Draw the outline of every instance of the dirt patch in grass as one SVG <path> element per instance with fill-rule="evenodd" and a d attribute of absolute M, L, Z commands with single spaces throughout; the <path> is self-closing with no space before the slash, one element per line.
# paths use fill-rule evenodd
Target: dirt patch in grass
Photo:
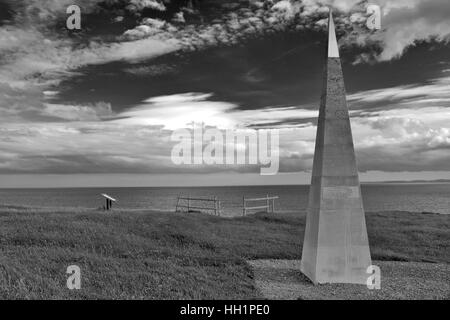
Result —
<path fill-rule="evenodd" d="M 402 299 L 413 300 L 436 299 L 450 299 L 450 265 L 412 262 L 396 262 L 376 261 L 372 262 L 381 268 L 381 290 L 370 290 L 364 285 L 335 284 L 315 285 L 300 272 L 300 260 L 254 260 L 247 262 L 252 266 L 255 276 L 255 283 L 262 294 L 268 299 L 291 300 L 380 300 L 389 300 Z"/>

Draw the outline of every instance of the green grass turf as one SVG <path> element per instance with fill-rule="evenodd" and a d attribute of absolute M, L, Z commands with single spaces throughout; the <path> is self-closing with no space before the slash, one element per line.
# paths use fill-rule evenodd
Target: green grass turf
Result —
<path fill-rule="evenodd" d="M 262 298 L 255 286 L 252 271 L 245 261 L 251 259 L 300 259 L 305 219 L 304 213 L 276 214 L 258 214 L 246 217 L 230 218 L 220 218 L 203 214 L 168 213 L 147 211 L 115 211 L 111 213 L 77 209 L 53 209 L 49 210 L 14 207 L 0 208 L 0 299 L 243 299 Z M 418 261 L 449 263 L 450 228 L 450 216 L 406 213 L 366 213 L 372 256 L 373 260 Z M 68 290 L 66 286 L 66 268 L 70 265 L 77 265 L 81 268 L 82 290 Z"/>

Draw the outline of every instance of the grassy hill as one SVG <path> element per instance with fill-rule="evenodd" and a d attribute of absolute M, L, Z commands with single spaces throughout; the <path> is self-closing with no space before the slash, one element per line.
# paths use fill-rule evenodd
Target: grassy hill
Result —
<path fill-rule="evenodd" d="M 252 216 L 227 219 L 201 214 L 186 214 L 143 211 L 115 211 L 111 213 L 74 209 L 48 210 L 11 207 L 0 209 L 0 299 L 7 299 L 81 299 L 241 299 L 262 298 L 255 286 L 253 272 L 245 260 L 264 259 L 300 259 L 305 219 L 304 214 L 259 214 Z M 450 228 L 450 216 L 398 213 L 367 213 L 367 221 L 373 260 L 420 261 L 449 263 Z M 66 268 L 70 265 L 77 265 L 81 268 L 82 290 L 69 291 L 66 286 Z"/>

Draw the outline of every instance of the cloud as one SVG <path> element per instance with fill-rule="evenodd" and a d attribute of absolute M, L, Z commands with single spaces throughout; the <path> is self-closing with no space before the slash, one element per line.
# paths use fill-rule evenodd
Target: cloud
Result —
<path fill-rule="evenodd" d="M 176 72 L 176 70 L 173 66 L 166 64 L 156 64 L 154 65 L 150 65 L 132 66 L 128 68 L 124 69 L 124 72 L 137 76 L 160 75 L 165 75 Z"/>
<path fill-rule="evenodd" d="M 118 38 L 113 41 L 104 41 L 98 37 L 86 42 L 78 43 L 77 37 L 68 37 L 66 32 L 55 32 L 55 23 L 64 21 L 67 15 L 65 10 L 72 1 L 61 1 L 51 0 L 46 2 L 31 0 L 16 2 L 13 6 L 18 13 L 12 24 L 0 26 L 0 84 L 4 87 L 9 87 L 11 91 L 23 91 L 17 94 L 17 100 L 22 95 L 28 95 L 36 90 L 49 92 L 63 80 L 76 74 L 78 69 L 87 65 L 108 63 L 114 61 L 128 61 L 133 62 L 145 59 L 149 59 L 180 49 L 176 39 L 163 39 L 158 37 L 132 40 Z M 100 1 L 83 1 L 75 2 L 82 8 L 83 16 L 100 10 L 97 5 Z M 11 98 L 0 97 L 0 108 L 10 107 Z M 157 26 L 156 20 L 146 19 L 147 24 Z M 151 6 L 151 1 L 142 1 L 140 5 Z M 39 99 L 34 100 L 34 104 L 40 104 L 43 96 Z M 29 100 L 37 96 L 33 93 Z"/>
<path fill-rule="evenodd" d="M 199 123 L 203 122 L 206 125 L 217 127 L 226 128 L 234 127 L 236 123 L 234 119 L 227 113 L 237 107 L 232 103 L 222 102 L 206 101 L 212 94 L 187 93 L 183 94 L 150 98 L 144 101 L 144 103 L 136 107 L 130 109 L 120 114 L 120 119 L 113 122 L 123 125 L 146 125 L 161 126 L 167 129 L 172 130 L 183 128 L 188 128 L 192 122 Z"/>
<path fill-rule="evenodd" d="M 3 152 L 0 158 L 0 173 L 53 173 L 84 173 L 88 172 L 107 173 L 197 173 L 234 171 L 239 172 L 255 172 L 259 169 L 252 166 L 236 166 L 232 168 L 224 166 L 175 166 L 169 158 L 174 143 L 170 138 L 172 131 L 181 128 L 190 128 L 192 122 L 222 129 L 245 129 L 257 124 L 278 129 L 280 133 L 280 168 L 282 172 L 299 172 L 311 170 L 315 141 L 317 111 L 302 107 L 270 108 L 258 110 L 239 110 L 236 105 L 227 102 L 213 101 L 214 97 L 207 93 L 185 93 L 176 95 L 154 97 L 144 100 L 141 105 L 113 115 L 109 105 L 102 103 L 86 106 L 46 104 L 40 113 L 54 116 L 46 121 L 23 124 L 4 123 L 0 131 L 0 148 Z M 366 109 L 362 98 L 365 93 L 358 93 L 360 109 L 352 110 L 352 126 L 360 171 L 420 171 L 449 170 L 450 156 L 450 112 L 446 106 L 428 106 L 422 102 L 422 96 L 408 95 L 403 97 L 409 106 L 416 100 L 414 107 L 383 109 Z M 287 125 L 290 119 L 305 120 L 293 125 Z M 395 88 L 385 88 L 387 93 L 393 93 Z M 379 96 L 389 99 L 390 94 L 380 94 Z"/>
<path fill-rule="evenodd" d="M 194 122 L 220 128 L 278 128 L 281 133 L 281 170 L 287 172 L 310 170 L 314 148 L 316 111 L 307 106 L 270 107 L 258 110 L 241 110 L 238 104 L 217 100 L 212 93 L 183 93 L 146 99 L 136 106 L 119 113 L 113 113 L 110 104 L 103 102 L 81 105 L 68 102 L 56 102 L 59 82 L 81 71 L 84 66 L 118 61 L 137 62 L 181 50 L 199 50 L 216 45 L 233 45 L 251 37 L 288 30 L 322 30 L 326 27 L 327 4 L 336 7 L 336 21 L 343 46 L 359 45 L 369 50 L 371 55 L 361 57 L 360 62 L 376 59 L 383 61 L 399 57 L 407 47 L 419 40 L 447 41 L 450 29 L 448 23 L 448 0 L 378 1 L 384 10 L 383 31 L 373 33 L 363 29 L 366 17 L 364 8 L 365 2 L 312 0 L 294 1 L 252 1 L 250 6 L 243 2 L 233 2 L 221 7 L 223 14 L 211 16 L 194 9 L 180 9 L 173 20 L 171 16 L 167 20 L 140 17 L 139 11 L 145 9 L 163 10 L 162 1 L 133 1 L 133 8 L 127 7 L 138 17 L 138 24 L 118 35 L 98 36 L 78 43 L 77 38 L 54 35 L 53 22 L 65 16 L 63 8 L 69 1 L 51 1 L 46 4 L 37 0 L 27 2 L 26 11 L 15 19 L 15 24 L 0 27 L 0 148 L 0 173 L 21 172 L 37 173 L 48 172 L 74 173 L 85 172 L 202 172 L 230 170 L 226 168 L 181 168 L 173 165 L 169 158 L 172 145 L 169 138 L 172 130 L 185 127 Z M 401 171 L 449 170 L 450 151 L 449 77 L 443 77 L 426 83 L 365 91 L 349 95 L 355 141 L 361 170 Z M 124 69 L 128 74 L 142 75 L 164 72 L 164 68 L 132 65 Z M 83 1 L 86 12 L 96 12 L 98 1 Z M 236 171 L 247 172 L 258 168 L 240 167 Z M 371 49 L 375 44 L 380 50 Z"/>
<path fill-rule="evenodd" d="M 263 33 L 278 32 L 284 30 L 325 30 L 327 23 L 327 14 L 329 6 L 335 9 L 335 18 L 337 27 L 343 36 L 340 42 L 342 46 L 358 46 L 366 48 L 366 52 L 357 58 L 356 62 L 365 62 L 373 60 L 386 61 L 399 58 L 409 46 L 413 46 L 418 41 L 432 41 L 448 42 L 450 33 L 450 23 L 448 17 L 450 13 L 450 3 L 446 0 L 414 0 L 410 1 L 386 0 L 371 1 L 370 4 L 376 4 L 380 5 L 384 14 L 382 18 L 382 31 L 371 32 L 365 25 L 368 16 L 366 12 L 368 1 L 352 0 L 283 0 L 279 1 L 259 1 L 253 2 L 249 5 L 243 5 L 237 2 L 229 3 L 224 7 L 230 10 L 223 13 L 221 17 L 216 17 L 212 23 L 197 24 L 184 24 L 185 18 L 177 20 L 183 23 L 183 27 L 171 26 L 166 30 L 158 30 L 166 36 L 180 39 L 186 49 L 194 50 L 207 46 L 222 44 L 233 44 L 243 39 Z M 126 32 L 135 36 L 146 37 L 155 35 L 156 29 L 146 27 L 144 22 L 139 26 Z M 177 21 L 176 16 L 173 22 Z"/>
<path fill-rule="evenodd" d="M 12 87 L 25 89 L 30 85 L 52 86 L 65 77 L 71 76 L 75 70 L 86 65 L 106 63 L 119 60 L 134 61 L 141 59 L 148 59 L 179 50 L 196 50 L 223 44 L 232 45 L 250 37 L 287 30 L 325 29 L 328 4 L 336 8 L 336 23 L 341 33 L 346 33 L 341 41 L 343 46 L 357 45 L 370 48 L 356 60 L 362 62 L 372 59 L 387 60 L 399 57 L 409 45 L 413 45 L 418 40 L 428 40 L 447 41 L 450 33 L 450 24 L 448 19 L 450 7 L 448 0 L 424 0 L 402 1 L 378 0 L 385 13 L 383 20 L 383 31 L 374 33 L 368 31 L 364 24 L 366 18 L 364 1 L 289 0 L 275 1 L 253 1 L 249 4 L 233 2 L 212 17 L 202 13 L 198 9 L 193 15 L 201 15 L 203 23 L 185 17 L 183 10 L 176 13 L 166 21 L 162 19 L 143 17 L 137 26 L 126 31 L 118 37 L 114 37 L 106 42 L 97 37 L 88 42 L 79 43 L 73 38 L 56 35 L 53 28 L 55 21 L 64 21 L 66 14 L 64 9 L 73 2 L 67 0 L 61 1 L 53 0 L 45 2 L 34 0 L 24 0 L 15 5 L 19 13 L 15 20 L 16 24 L 0 28 L 0 51 L 1 61 L 0 82 L 8 83 Z M 151 0 L 134 0 L 128 3 L 139 12 L 147 8 L 164 10 L 164 2 Z M 76 1 L 83 9 L 83 15 L 101 11 L 98 1 L 84 1 Z M 123 2 L 112 0 L 108 4 L 120 6 Z M 374 45 L 381 47 L 381 51 L 373 50 Z"/>
<path fill-rule="evenodd" d="M 1 147 L 5 152 L 0 157 L 0 172 L 59 173 L 106 172 L 154 172 L 170 166 L 171 162 L 167 155 L 167 139 L 161 136 L 160 130 L 156 130 L 149 127 L 126 127 L 122 128 L 104 123 L 50 123 L 27 126 L 4 127 L 0 130 L 2 138 L 0 142 Z"/>
<path fill-rule="evenodd" d="M 348 96 L 348 100 L 352 103 L 374 103 L 378 102 L 391 103 L 391 104 L 396 102 L 409 103 L 408 100 L 411 99 L 415 104 L 419 103 L 432 103 L 440 105 L 449 103 L 450 95 L 449 89 L 450 85 L 450 77 L 442 77 L 430 81 L 426 84 L 422 84 L 408 85 L 389 88 L 377 89 L 356 93 Z"/>
<path fill-rule="evenodd" d="M 127 9 L 134 12 L 141 11 L 147 8 L 159 11 L 164 11 L 167 9 L 162 1 L 152 0 L 131 0 L 129 6 L 128 4 Z"/>
<path fill-rule="evenodd" d="M 101 102 L 91 106 L 62 105 L 54 104 L 45 104 L 45 108 L 41 111 L 41 115 L 51 117 L 57 118 L 61 120 L 76 121 L 96 121 L 110 117 L 113 115 L 110 103 Z"/>
<path fill-rule="evenodd" d="M 400 57 L 408 46 L 414 45 L 416 41 L 427 41 L 432 39 L 436 41 L 445 42 L 449 42 L 450 30 L 450 22 L 449 18 L 450 12 L 450 2 L 445 0 L 414 0 L 412 1 L 383 1 L 386 13 L 383 19 L 384 32 L 374 38 L 380 39 L 383 43 L 383 52 L 378 56 L 378 60 L 385 61 Z"/>
<path fill-rule="evenodd" d="M 158 19 L 146 18 L 142 21 L 142 24 L 132 29 L 126 31 L 123 36 L 129 40 L 134 40 L 141 39 L 156 35 L 163 32 L 163 29 L 166 24 L 164 21 Z"/>
<path fill-rule="evenodd" d="M 437 170 L 448 170 L 450 161 L 450 110 L 448 106 L 450 99 L 448 78 L 441 78 L 424 85 L 415 85 L 395 87 L 362 92 L 349 96 L 352 106 L 360 108 L 354 112 L 355 117 L 353 121 L 355 142 L 362 170 L 404 171 Z"/>
<path fill-rule="evenodd" d="M 170 138 L 173 130 L 181 128 L 190 128 L 190 122 L 204 122 L 204 126 L 217 127 L 221 129 L 244 128 L 252 122 L 265 124 L 269 121 L 280 120 L 290 117 L 295 113 L 299 116 L 310 117 L 315 115 L 307 110 L 297 110 L 293 107 L 282 110 L 266 109 L 252 113 L 239 111 L 236 105 L 227 102 L 211 101 L 213 97 L 210 93 L 186 93 L 175 95 L 154 97 L 144 100 L 141 105 L 117 114 L 112 114 L 110 105 L 104 103 L 82 106 L 78 105 L 62 105 L 46 103 L 42 108 L 34 110 L 42 117 L 41 122 L 25 123 L 5 123 L 0 130 L 0 148 L 3 152 L 0 158 L 0 173 L 85 173 L 89 172 L 116 173 L 159 173 L 190 172 L 201 173 L 233 170 L 239 172 L 252 172 L 259 169 L 253 166 L 235 166 L 231 167 L 205 166 L 190 167 L 174 165 L 170 158 L 172 148 L 175 143 Z M 300 153 L 313 150 L 313 142 L 300 142 L 292 132 L 304 137 L 308 131 L 309 139 L 314 137 L 314 128 L 310 126 L 308 128 L 286 129 L 284 136 L 289 146 L 295 147 L 295 153 L 288 150 L 283 151 L 283 156 L 302 160 Z M 284 163 L 290 168 L 295 167 L 294 161 L 285 158 Z"/>
<path fill-rule="evenodd" d="M 306 123 L 311 123 L 313 119 L 318 116 L 318 111 L 303 109 L 298 107 L 270 108 L 255 110 L 240 110 L 238 105 L 232 103 L 219 101 L 212 101 L 213 94 L 197 93 L 186 93 L 167 96 L 154 97 L 146 100 L 141 104 L 125 111 L 118 115 L 119 119 L 113 121 L 117 123 L 129 125 L 149 125 L 160 126 L 169 130 L 174 130 L 182 128 L 191 128 L 193 123 L 199 124 L 202 123 L 206 126 L 216 127 L 220 129 L 229 129 L 255 127 L 260 128 L 265 128 L 301 127 Z M 291 119 L 295 119 L 298 123 L 285 124 Z"/>
<path fill-rule="evenodd" d="M 156 57 L 177 50 L 179 46 L 175 40 L 161 40 L 149 38 L 132 41 L 109 43 L 100 43 L 92 42 L 86 47 L 72 48 L 67 40 L 55 39 L 50 39 L 35 30 L 26 31 L 15 28 L 6 29 L 0 28 L 0 68 L 0 87 L 2 91 L 0 95 L 0 112 L 5 109 L 18 108 L 29 109 L 30 107 L 41 108 L 45 98 L 49 98 L 50 93 L 54 91 L 61 81 L 77 74 L 75 70 L 86 65 L 104 63 L 123 60 L 133 62 Z M 0 119 L 8 122 L 9 119 Z"/>

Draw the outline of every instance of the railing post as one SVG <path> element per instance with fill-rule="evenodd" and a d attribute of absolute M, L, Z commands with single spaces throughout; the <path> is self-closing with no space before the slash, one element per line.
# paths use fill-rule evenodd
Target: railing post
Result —
<path fill-rule="evenodd" d="M 269 196 L 267 193 L 266 198 L 267 196 L 266 200 L 267 198 L 266 203 L 267 207 L 266 212 L 269 213 L 270 211 L 270 205 Z"/>
<path fill-rule="evenodd" d="M 218 216 L 216 215 L 218 215 L 217 212 L 218 207 L 217 206 L 217 196 L 214 196 L 214 215 Z"/>
<path fill-rule="evenodd" d="M 189 214 L 190 210 L 190 198 L 188 195 L 188 206 L 187 210 L 188 209 L 187 211 Z"/>
<path fill-rule="evenodd" d="M 246 214 L 246 208 L 245 195 L 243 198 L 243 216 L 247 215 Z"/>

